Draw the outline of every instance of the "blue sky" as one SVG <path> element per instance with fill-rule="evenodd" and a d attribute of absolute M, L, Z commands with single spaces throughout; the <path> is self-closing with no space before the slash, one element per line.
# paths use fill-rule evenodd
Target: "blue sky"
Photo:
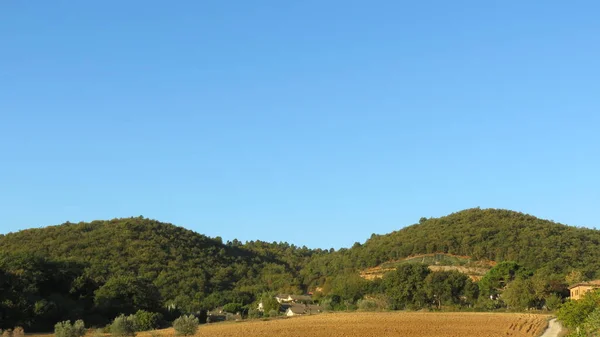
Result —
<path fill-rule="evenodd" d="M 600 180 L 600 3 L 589 1 L 256 1 L 1 1 L 0 10 L 0 233 L 63 223 L 141 215 L 180 225 L 210 236 L 244 240 L 286 241 L 311 247 L 338 248 L 415 223 L 421 217 L 441 216 L 470 207 L 509 208 L 575 226 L 599 227 Z"/>

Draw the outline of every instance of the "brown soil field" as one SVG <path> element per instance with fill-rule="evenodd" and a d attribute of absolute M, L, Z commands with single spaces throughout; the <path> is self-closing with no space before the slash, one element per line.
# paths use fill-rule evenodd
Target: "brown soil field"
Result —
<path fill-rule="evenodd" d="M 358 313 L 334 313 L 260 321 L 230 322 L 201 325 L 195 337 L 224 337 L 275 336 L 298 337 L 368 337 L 372 336 L 435 337 L 492 337 L 499 336 L 533 337 L 540 336 L 546 328 L 549 316 L 529 314 L 477 313 L 440 313 L 406 312 Z M 155 337 L 159 334 L 164 337 L 174 336 L 173 328 L 152 333 L 140 333 L 137 337 Z"/>

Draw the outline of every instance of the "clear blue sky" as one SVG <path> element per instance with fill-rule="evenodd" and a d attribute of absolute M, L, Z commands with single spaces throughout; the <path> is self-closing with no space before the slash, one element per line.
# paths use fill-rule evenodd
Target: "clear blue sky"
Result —
<path fill-rule="evenodd" d="M 596 1 L 144 1 L 16 1 L 0 1 L 0 233 L 63 223 L 142 215 L 226 239 L 284 241 L 311 247 L 342 247 L 366 240 L 371 233 L 386 233 L 417 222 L 420 217 L 440 216 L 471 207 L 509 208 L 571 225 L 593 227 L 600 226 L 600 3 Z"/>

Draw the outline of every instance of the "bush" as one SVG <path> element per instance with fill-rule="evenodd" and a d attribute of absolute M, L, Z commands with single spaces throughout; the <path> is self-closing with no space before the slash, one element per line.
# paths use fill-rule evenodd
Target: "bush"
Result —
<path fill-rule="evenodd" d="M 279 315 L 279 311 L 273 309 L 268 312 L 268 317 L 277 317 Z"/>
<path fill-rule="evenodd" d="M 223 311 L 234 314 L 240 313 L 243 311 L 243 307 L 241 303 L 229 303 L 223 306 Z"/>
<path fill-rule="evenodd" d="M 597 308 L 600 306 L 600 291 L 595 292 L 589 292 L 581 300 L 569 300 L 562 305 L 558 311 L 557 316 L 560 321 L 569 329 L 574 329 L 583 324 L 588 316 Z"/>
<path fill-rule="evenodd" d="M 15 337 L 23 337 L 25 333 L 24 334 L 24 329 L 21 327 L 15 327 L 12 333 L 12 336 Z"/>
<path fill-rule="evenodd" d="M 123 337 L 130 336 L 135 336 L 136 329 L 135 322 L 135 316 L 133 315 L 126 316 L 122 314 L 116 318 L 114 320 L 110 327 L 110 331 L 113 336 Z"/>
<path fill-rule="evenodd" d="M 552 294 L 545 298 L 545 306 L 547 310 L 549 310 L 553 311 L 559 309 L 562 304 L 562 300 L 559 296 L 555 294 Z"/>
<path fill-rule="evenodd" d="M 135 331 L 146 331 L 153 330 L 159 327 L 160 322 L 162 319 L 162 315 L 159 313 L 155 313 L 142 310 L 138 310 L 134 315 L 134 319 Z"/>
<path fill-rule="evenodd" d="M 248 310 L 248 318 L 252 318 L 251 319 L 255 318 L 259 318 L 263 316 L 263 313 L 257 309 L 253 308 L 252 308 Z"/>
<path fill-rule="evenodd" d="M 60 322 L 55 325 L 54 330 L 55 337 L 81 337 L 85 335 L 86 331 L 84 322 L 82 320 L 78 320 L 74 323 L 72 325 L 70 321 L 66 321 Z"/>
<path fill-rule="evenodd" d="M 12 337 L 12 330 L 10 329 L 6 329 L 8 330 L 4 330 L 2 333 L 2 337 Z"/>
<path fill-rule="evenodd" d="M 600 308 L 597 308 L 587 317 L 582 326 L 581 330 L 588 334 L 586 335 L 592 337 L 596 337 L 600 336 Z"/>
<path fill-rule="evenodd" d="M 191 336 L 196 334 L 198 328 L 199 322 L 198 318 L 192 315 L 184 315 L 174 320 L 173 326 L 175 330 L 177 335 L 182 336 Z"/>
<path fill-rule="evenodd" d="M 387 297 L 382 295 L 372 296 L 366 297 L 358 301 L 358 309 L 362 311 L 382 311 L 389 310 L 391 306 Z"/>
<path fill-rule="evenodd" d="M 94 337 L 102 337 L 104 336 L 104 332 L 103 329 L 95 329 L 92 335 Z"/>

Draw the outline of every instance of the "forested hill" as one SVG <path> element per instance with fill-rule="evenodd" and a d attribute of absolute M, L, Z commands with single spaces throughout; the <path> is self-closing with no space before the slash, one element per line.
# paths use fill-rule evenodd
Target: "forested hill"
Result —
<path fill-rule="evenodd" d="M 70 223 L 38 229 L 31 229 L 0 236 L 0 298 L 14 297 L 12 310 L 6 309 L 9 314 L 19 313 L 24 316 L 13 320 L 24 322 L 30 316 L 39 317 L 48 296 L 54 296 L 51 306 L 54 316 L 64 317 L 66 312 L 56 312 L 56 306 L 70 312 L 86 312 L 93 316 L 108 318 L 122 312 L 128 313 L 140 308 L 158 312 L 166 306 L 175 306 L 185 311 L 193 311 L 230 303 L 250 303 L 263 292 L 285 291 L 292 293 L 303 293 L 303 289 L 299 277 L 300 270 L 317 251 L 281 243 L 250 242 L 243 244 L 237 241 L 222 243 L 219 238 L 213 239 L 183 228 L 143 218 L 127 218 L 76 224 Z M 48 316 L 48 323 L 53 325 L 57 321 Z M 51 289 L 58 284 L 62 285 L 60 289 Z M 32 296 L 20 296 L 30 291 Z M 128 298 L 129 303 L 123 303 L 122 298 Z M 14 277 L 12 281 L 2 274 Z"/>
<path fill-rule="evenodd" d="M 373 235 L 363 244 L 355 244 L 351 249 L 343 249 L 333 254 L 313 259 L 303 272 L 308 283 L 318 283 L 328 274 L 349 270 L 373 267 L 385 262 L 399 259 L 414 255 L 440 252 L 471 257 L 475 260 L 484 259 L 496 261 L 515 261 L 532 270 L 543 268 L 548 272 L 554 274 L 563 274 L 577 268 L 588 278 L 600 277 L 600 230 L 572 227 L 517 212 L 506 210 L 473 208 L 438 218 L 422 218 L 418 223 L 385 235 Z"/>
<path fill-rule="evenodd" d="M 466 256 L 474 260 L 514 261 L 533 271 L 543 269 L 543 274 L 561 277 L 574 269 L 588 279 L 600 277 L 600 231 L 567 226 L 513 211 L 490 209 L 469 209 L 440 218 L 422 219 L 418 223 L 385 235 L 373 235 L 363 244 L 357 243 L 351 248 L 332 251 L 299 247 L 285 243 L 268 243 L 257 241 L 242 243 L 236 240 L 226 243 L 180 227 L 140 217 L 87 223 L 67 223 L 57 226 L 27 230 L 0 236 L 0 329 L 22 324 L 31 329 L 45 330 L 64 319 L 85 318 L 87 323 L 100 326 L 120 313 L 130 314 L 140 309 L 156 312 L 175 307 L 187 313 L 233 303 L 248 306 L 265 294 L 282 293 L 301 293 L 321 287 L 325 296 L 339 295 L 356 285 L 365 292 L 357 271 L 418 254 L 445 253 Z M 341 294 L 355 302 L 358 297 Z"/>

